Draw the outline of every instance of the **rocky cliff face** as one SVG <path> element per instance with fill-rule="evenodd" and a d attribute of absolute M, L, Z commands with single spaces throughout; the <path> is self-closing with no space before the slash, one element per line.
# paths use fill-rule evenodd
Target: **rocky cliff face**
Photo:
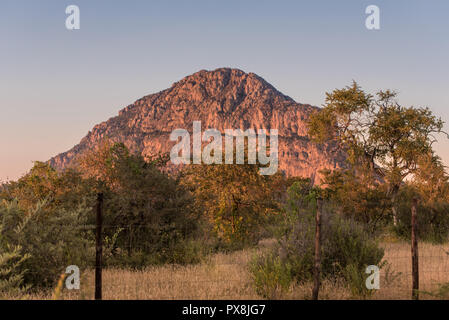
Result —
<path fill-rule="evenodd" d="M 155 154 L 159 152 L 169 152 L 175 142 L 169 140 L 170 132 L 179 128 L 192 132 L 192 121 L 201 121 L 203 131 L 209 128 L 215 128 L 224 133 L 224 129 L 279 129 L 279 169 L 284 171 L 288 176 L 315 176 L 316 172 L 324 168 L 342 167 L 344 159 L 342 154 L 333 152 L 331 145 L 319 146 L 311 142 L 307 134 L 306 122 L 312 112 L 318 108 L 298 103 L 278 91 L 271 85 L 255 74 L 235 69 L 222 68 L 214 71 L 200 71 L 173 84 L 171 88 L 143 97 L 120 111 L 119 115 L 97 125 L 82 139 L 80 143 L 67 152 L 58 155 L 49 161 L 56 169 L 63 169 L 69 166 L 84 152 L 94 147 L 104 138 L 123 143 L 134 152 L 140 152 L 145 155 Z"/>

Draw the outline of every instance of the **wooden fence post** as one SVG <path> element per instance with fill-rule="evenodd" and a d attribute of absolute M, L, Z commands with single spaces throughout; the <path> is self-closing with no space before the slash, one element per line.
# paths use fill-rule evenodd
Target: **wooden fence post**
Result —
<path fill-rule="evenodd" d="M 102 300 L 102 220 L 103 198 L 103 194 L 98 192 L 97 196 L 96 217 L 96 254 L 95 277 L 95 300 Z"/>
<path fill-rule="evenodd" d="M 411 243 L 412 265 L 412 300 L 419 300 L 419 278 L 418 247 L 417 224 L 417 206 L 418 200 L 414 197 L 412 201 L 411 218 Z"/>
<path fill-rule="evenodd" d="M 315 242 L 315 246 L 314 269 L 313 275 L 314 279 L 314 285 L 312 295 L 312 300 L 318 300 L 319 291 L 320 283 L 321 259 L 321 219 L 322 203 L 322 199 L 318 197 L 317 202 L 316 219 Z"/>

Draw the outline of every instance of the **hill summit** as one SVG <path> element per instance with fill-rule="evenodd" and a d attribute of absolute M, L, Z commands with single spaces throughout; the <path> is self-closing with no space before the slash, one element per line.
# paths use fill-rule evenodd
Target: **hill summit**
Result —
<path fill-rule="evenodd" d="M 319 109 L 310 105 L 298 103 L 280 92 L 262 78 L 253 73 L 246 73 L 237 69 L 221 68 L 213 71 L 202 70 L 180 80 L 167 89 L 154 94 L 147 95 L 121 110 L 118 115 L 97 125 L 73 148 L 52 158 L 49 163 L 57 169 L 63 169 L 71 165 L 77 157 L 99 144 L 101 140 L 106 138 L 116 142 L 123 142 L 130 150 L 147 155 L 153 155 L 159 152 L 169 152 L 176 142 L 169 140 L 170 133 L 176 129 L 185 129 L 191 132 L 193 121 L 201 121 L 203 129 L 213 128 L 223 132 L 227 129 L 270 129 L 279 129 L 279 168 L 289 176 L 317 177 L 317 171 L 326 168 L 332 169 L 343 165 L 344 157 L 341 152 L 335 153 L 332 145 L 318 145 L 310 141 L 307 132 L 306 123 L 311 113 Z"/>

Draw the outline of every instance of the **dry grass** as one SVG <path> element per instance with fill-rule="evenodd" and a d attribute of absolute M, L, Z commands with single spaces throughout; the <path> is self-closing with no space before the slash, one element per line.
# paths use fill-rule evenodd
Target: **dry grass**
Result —
<path fill-rule="evenodd" d="M 384 244 L 385 253 L 384 259 L 391 265 L 381 271 L 381 289 L 375 294 L 373 298 L 384 299 L 410 299 L 412 290 L 411 263 L 411 253 L 410 244 L 402 242 L 397 243 L 392 243 Z M 434 245 L 426 243 L 419 243 L 419 280 L 421 294 L 420 299 L 428 299 L 433 297 L 423 292 L 432 292 L 438 289 L 439 285 L 449 282 L 449 245 Z M 388 273 L 388 269 L 393 272 Z"/>
<path fill-rule="evenodd" d="M 178 266 L 172 265 L 149 267 L 143 270 L 103 269 L 103 299 L 152 299 L 156 300 L 187 299 L 262 299 L 255 293 L 247 267 L 251 258 L 270 243 L 266 242 L 258 249 L 237 251 L 230 254 L 219 253 L 209 257 L 201 264 L 184 266 Z M 63 290 L 62 299 L 91 299 L 94 295 L 94 273 L 90 271 L 81 279 L 81 288 L 79 292 Z M 32 299 L 48 299 L 52 297 L 52 293 L 48 292 L 26 297 Z"/>
<path fill-rule="evenodd" d="M 103 299 L 236 299 L 263 299 L 255 293 L 247 266 L 253 255 L 258 253 L 271 244 L 265 241 L 259 249 L 245 250 L 227 254 L 217 254 L 210 257 L 200 264 L 187 266 L 167 266 L 151 267 L 141 271 L 117 269 L 107 269 L 103 271 Z M 385 259 L 389 265 L 381 270 L 381 287 L 370 299 L 411 299 L 411 254 L 409 244 L 403 242 L 382 244 L 386 249 Z M 424 291 L 431 291 L 437 289 L 439 284 L 449 283 L 449 264 L 448 245 L 419 244 L 420 266 L 420 289 Z M 73 291 L 63 290 L 61 299 L 92 299 L 94 292 L 94 281 L 93 272 L 89 271 L 83 277 L 81 283 L 81 291 Z M 341 284 L 324 281 L 320 290 L 320 299 L 353 299 L 349 290 Z M 283 299 L 309 299 L 311 295 L 312 284 L 292 286 L 289 292 L 282 296 Z M 51 299 L 53 292 L 43 293 L 25 297 L 29 299 Z M 433 298 L 429 295 L 421 294 L 421 298 Z"/>

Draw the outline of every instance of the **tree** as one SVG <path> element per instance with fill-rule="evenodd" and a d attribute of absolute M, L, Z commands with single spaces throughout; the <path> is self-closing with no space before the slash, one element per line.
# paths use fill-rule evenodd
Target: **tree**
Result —
<path fill-rule="evenodd" d="M 80 172 L 72 168 L 59 172 L 54 169 L 47 163 L 36 161 L 32 169 L 22 177 L 16 181 L 11 181 L 4 185 L 3 189 L 0 193 L 0 198 L 10 201 L 16 199 L 23 210 L 31 212 L 37 203 L 41 201 L 46 201 L 45 211 L 49 211 L 63 208 L 69 210 L 77 206 L 84 201 L 89 200 L 92 196 L 93 181 L 90 179 L 84 179 Z"/>
<path fill-rule="evenodd" d="M 417 171 L 414 175 L 414 179 L 401 188 L 402 189 L 398 197 L 398 213 L 400 222 L 398 227 L 394 229 L 398 235 L 405 238 L 409 238 L 410 234 L 410 220 L 411 200 L 416 196 L 419 200 L 418 209 L 419 213 L 418 218 L 418 232 L 420 239 L 440 243 L 447 241 L 449 230 L 449 178 L 446 172 L 446 168 L 436 154 L 424 154 L 419 161 Z"/>
<path fill-rule="evenodd" d="M 195 208 L 213 227 L 214 231 L 218 238 L 226 243 L 249 243 L 257 241 L 261 234 L 263 227 L 269 219 L 279 212 L 280 204 L 285 187 L 285 178 L 280 174 L 265 176 L 259 174 L 259 164 L 233 164 L 191 165 L 182 172 L 181 182 L 190 188 L 195 198 Z"/>
<path fill-rule="evenodd" d="M 39 212 L 43 215 L 56 219 L 64 212 L 70 212 L 81 206 L 89 208 L 86 222 L 93 224 L 96 219 L 91 208 L 95 205 L 96 192 L 103 192 L 105 197 L 104 216 L 104 226 L 105 242 L 114 239 L 114 254 L 120 248 L 127 251 L 129 255 L 139 251 L 154 261 L 175 262 L 182 263 L 185 240 L 190 241 L 197 231 L 197 221 L 190 208 L 192 201 L 190 194 L 174 179 L 160 168 L 166 161 L 164 154 L 145 158 L 139 154 L 132 154 L 124 144 L 105 142 L 79 159 L 78 164 L 61 172 L 55 170 L 47 163 L 36 162 L 30 172 L 17 181 L 10 182 L 2 188 L 0 198 L 10 202 L 17 200 L 17 205 L 28 215 L 36 214 L 34 209 L 39 202 L 46 202 Z"/>
<path fill-rule="evenodd" d="M 338 205 L 338 213 L 348 218 L 353 219 L 364 224 L 372 234 L 380 227 L 387 222 L 387 218 L 391 208 L 391 201 L 387 194 L 385 185 L 381 184 L 377 184 L 373 185 L 371 178 L 360 174 L 356 175 L 353 171 L 349 170 L 344 171 L 340 170 L 336 171 L 324 170 L 323 173 L 324 177 L 323 182 L 326 187 L 325 192 L 327 198 Z"/>
<path fill-rule="evenodd" d="M 309 132 L 313 139 L 319 143 L 333 138 L 339 147 L 346 151 L 351 170 L 356 171 L 360 174 L 368 174 L 371 178 L 372 183 L 380 179 L 385 181 L 388 186 L 388 194 L 392 202 L 393 222 L 397 225 L 396 198 L 401 186 L 406 179 L 417 173 L 419 161 L 423 155 L 431 153 L 436 133 L 442 132 L 443 121 L 434 116 L 428 108 L 403 107 L 395 99 L 398 94 L 390 90 L 378 91 L 375 96 L 365 93 L 354 81 L 353 84 L 342 89 L 337 89 L 330 93 L 326 93 L 326 99 L 324 108 L 311 116 L 309 124 Z"/>
<path fill-rule="evenodd" d="M 105 221 L 110 227 L 107 231 L 112 238 L 116 230 L 122 230 L 117 238 L 117 247 L 126 248 L 129 255 L 137 251 L 148 253 L 156 253 L 163 259 L 169 259 L 173 246 L 194 235 L 197 230 L 196 216 L 192 214 L 190 207 L 192 200 L 187 191 L 159 167 L 166 161 L 164 155 L 145 158 L 139 154 L 132 154 L 123 143 L 111 143 L 106 141 L 80 159 L 79 166 L 85 177 L 95 179 L 97 188 L 105 194 Z"/>
<path fill-rule="evenodd" d="M 440 157 L 432 153 L 423 155 L 419 160 L 418 167 L 413 184 L 421 193 L 421 198 L 429 202 L 442 201 L 449 202 L 449 178 L 446 172 L 446 168 L 443 164 Z"/>

